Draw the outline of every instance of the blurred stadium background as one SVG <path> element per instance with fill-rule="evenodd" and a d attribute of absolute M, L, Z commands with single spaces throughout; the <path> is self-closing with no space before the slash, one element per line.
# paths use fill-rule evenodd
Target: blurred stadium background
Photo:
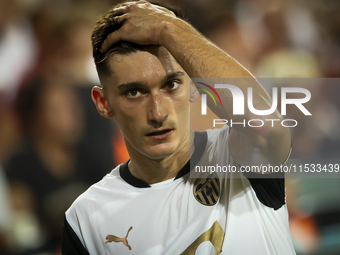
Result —
<path fill-rule="evenodd" d="M 118 129 L 114 122 L 102 118 L 98 115 L 90 97 L 91 87 L 99 83 L 91 56 L 90 32 L 98 16 L 117 1 L 106 0 L 0 0 L 0 249 L 0 254 L 60 254 L 61 227 L 64 213 L 76 197 L 115 166 L 128 158 Z M 339 78 L 340 72 L 340 1 L 332 0 L 171 0 L 176 4 L 183 7 L 189 22 L 258 77 L 277 78 Z M 297 254 L 340 255 L 340 178 L 327 179 L 286 179 L 287 200 L 290 216 L 290 226 Z M 293 141 L 292 161 L 302 163 L 340 163 L 340 87 L 336 82 L 311 88 L 312 96 L 318 103 L 312 107 L 313 118 L 308 119 L 292 131 Z"/>

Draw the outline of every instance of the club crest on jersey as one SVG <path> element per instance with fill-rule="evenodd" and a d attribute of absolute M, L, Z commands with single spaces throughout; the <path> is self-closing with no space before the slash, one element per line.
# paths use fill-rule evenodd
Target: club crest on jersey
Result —
<path fill-rule="evenodd" d="M 216 173 L 208 174 L 210 173 L 202 173 L 195 181 L 193 190 L 194 196 L 198 202 L 204 205 L 209 206 L 215 205 L 218 201 L 220 194 L 220 184 L 219 179 Z"/>

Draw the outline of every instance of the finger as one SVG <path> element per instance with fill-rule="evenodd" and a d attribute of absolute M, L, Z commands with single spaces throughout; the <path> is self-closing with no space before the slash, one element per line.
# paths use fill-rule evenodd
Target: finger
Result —
<path fill-rule="evenodd" d="M 156 8 L 169 14 L 175 17 L 176 17 L 175 13 L 172 11 L 164 7 L 152 4 L 151 5 Z"/>
<path fill-rule="evenodd" d="M 124 15 L 116 16 L 112 18 L 115 23 L 118 24 L 123 24 L 128 18 L 129 20 L 129 15 L 127 14 L 122 14 Z"/>
<path fill-rule="evenodd" d="M 145 0 L 140 0 L 136 3 L 141 4 L 150 4 L 150 2 Z"/>
<path fill-rule="evenodd" d="M 130 9 L 132 6 L 136 6 L 142 4 L 149 4 L 149 5 L 151 4 L 147 1 L 138 1 L 134 2 L 127 2 L 122 4 L 113 11 L 116 12 L 116 10 L 121 11 L 125 13 L 130 11 Z"/>
<path fill-rule="evenodd" d="M 124 14 L 130 11 L 129 10 L 130 5 L 123 5 L 119 7 L 114 9 L 110 15 L 113 16 L 119 16 Z"/>
<path fill-rule="evenodd" d="M 101 53 L 105 53 L 112 45 L 120 41 L 121 39 L 121 31 L 120 29 L 108 35 L 104 41 L 101 47 L 100 51 Z"/>
<path fill-rule="evenodd" d="M 102 45 L 100 51 L 102 53 L 106 52 L 112 45 L 120 41 L 120 36 L 122 32 L 120 28 L 107 36 Z M 123 24 L 129 17 L 128 14 L 124 14 L 124 15 L 114 17 L 113 19 L 115 23 L 119 24 Z"/>
<path fill-rule="evenodd" d="M 122 6 L 128 6 L 132 4 L 136 4 L 136 2 L 126 2 L 121 5 Z"/>

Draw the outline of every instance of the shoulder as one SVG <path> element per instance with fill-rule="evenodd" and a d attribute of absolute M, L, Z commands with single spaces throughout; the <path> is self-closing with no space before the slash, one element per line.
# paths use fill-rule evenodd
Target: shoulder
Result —
<path fill-rule="evenodd" d="M 110 197 L 112 198 L 113 195 L 117 190 L 121 184 L 121 179 L 119 175 L 119 171 L 120 165 L 115 168 L 101 180 L 91 186 L 74 201 L 71 206 L 66 212 L 66 217 L 67 219 L 76 213 L 79 217 L 79 214 L 86 214 L 90 213 L 99 209 L 100 205 L 104 203 Z"/>
<path fill-rule="evenodd" d="M 210 129 L 206 130 L 207 135 L 208 143 L 211 142 L 209 143 L 216 141 L 220 139 L 228 139 L 228 138 L 230 131 L 230 127 L 227 125 L 225 125 L 221 128 Z"/>
<path fill-rule="evenodd" d="M 219 129 L 209 129 L 203 132 L 196 132 L 195 137 L 195 150 L 205 150 L 200 159 L 197 163 L 198 165 L 207 166 L 215 166 L 216 164 L 223 165 L 229 165 L 229 156 L 228 142 L 230 130 L 229 126 L 225 125 Z M 205 139 L 204 143 L 200 144 L 196 144 L 196 137 L 198 137 L 197 141 L 201 141 Z M 205 134 L 205 138 L 203 135 L 201 134 Z"/>
<path fill-rule="evenodd" d="M 86 237 L 92 232 L 93 225 L 92 222 L 94 218 L 101 210 L 107 204 L 113 201 L 123 182 L 119 175 L 120 164 L 108 174 L 100 181 L 94 184 L 90 187 L 76 199 L 67 211 L 66 210 L 63 231 L 63 247 L 64 249 L 67 243 L 72 243 L 72 245 L 79 244 L 86 248 L 85 241 Z M 64 254 L 73 254 L 72 252 Z M 76 253 L 80 255 L 84 253 Z"/>
<path fill-rule="evenodd" d="M 228 153 L 229 152 L 224 151 L 228 149 L 228 142 L 230 131 L 230 127 L 227 125 L 225 125 L 221 128 L 209 129 L 203 132 L 195 132 L 195 148 L 204 146 L 205 151 L 207 152 L 209 151 L 214 154 L 224 153 Z"/>

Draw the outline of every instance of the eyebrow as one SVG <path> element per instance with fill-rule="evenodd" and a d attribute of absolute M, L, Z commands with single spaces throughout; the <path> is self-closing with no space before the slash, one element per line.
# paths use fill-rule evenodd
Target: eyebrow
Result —
<path fill-rule="evenodd" d="M 185 75 L 184 74 L 184 72 L 180 71 L 176 71 L 178 72 L 175 72 L 166 76 L 162 81 L 163 84 L 173 79 L 174 78 L 181 76 Z"/>
<path fill-rule="evenodd" d="M 135 88 L 143 88 L 147 87 L 145 83 L 143 82 L 132 82 L 128 83 L 124 83 L 116 87 L 120 90 L 125 90 Z M 177 71 L 177 72 L 172 73 L 166 76 L 162 79 L 162 82 L 163 84 L 177 77 L 185 75 L 183 74 L 185 73 L 181 71 Z"/>

